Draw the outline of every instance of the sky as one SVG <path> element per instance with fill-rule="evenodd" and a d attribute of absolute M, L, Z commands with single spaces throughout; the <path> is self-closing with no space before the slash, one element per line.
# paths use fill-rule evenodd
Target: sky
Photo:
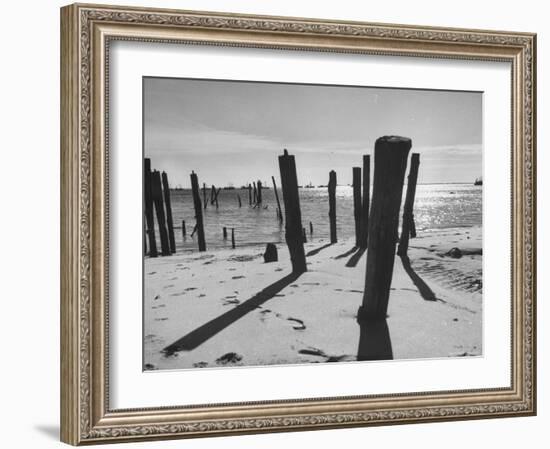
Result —
<path fill-rule="evenodd" d="M 374 140 L 383 135 L 401 135 L 412 139 L 412 152 L 420 153 L 419 183 L 472 182 L 482 174 L 482 92 L 441 91 L 339 86 L 160 78 L 145 77 L 143 81 L 144 156 L 151 158 L 152 168 L 167 172 L 171 186 L 191 187 L 189 175 L 193 169 L 198 175 L 200 183 L 241 186 L 258 179 L 270 185 L 271 175 L 279 179 L 278 156 L 286 149 L 295 156 L 299 184 L 327 185 L 329 170 L 336 170 L 339 184 L 351 184 L 353 166 L 361 166 L 363 153 L 374 155 Z"/>

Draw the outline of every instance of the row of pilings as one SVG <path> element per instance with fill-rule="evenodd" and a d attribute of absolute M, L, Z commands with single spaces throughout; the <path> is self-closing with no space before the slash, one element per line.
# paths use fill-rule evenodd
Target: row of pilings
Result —
<path fill-rule="evenodd" d="M 370 198 L 370 155 L 363 155 L 362 167 L 352 167 L 353 213 L 355 229 L 355 248 L 367 252 L 364 297 L 358 312 L 358 320 L 385 319 L 387 311 L 397 243 L 399 242 L 397 253 L 406 257 L 409 239 L 416 236 L 413 208 L 419 167 L 419 153 L 412 154 L 402 219 L 402 232 L 398 239 L 399 216 L 409 152 L 412 144 L 410 139 L 397 136 L 385 136 L 376 140 L 374 151 L 374 173 L 372 193 Z M 306 232 L 302 224 L 299 191 L 295 158 L 286 150 L 278 157 L 284 212 L 279 199 L 275 177 L 271 176 L 277 204 L 276 218 L 285 225 L 285 240 L 289 251 L 293 274 L 300 274 L 307 271 L 305 248 Z M 150 159 L 145 159 L 144 186 L 146 237 L 145 241 L 146 251 L 152 258 L 158 255 L 154 231 L 155 214 L 160 237 L 161 253 L 164 257 L 175 252 L 174 228 L 167 175 L 151 169 Z M 196 224 L 191 235 L 197 234 L 199 251 L 206 251 L 203 211 L 209 202 L 217 207 L 221 188 L 211 187 L 210 198 L 208 202 L 206 184 L 202 184 L 202 202 L 198 175 L 192 171 L 190 176 Z M 331 244 L 337 243 L 336 216 L 336 198 L 337 174 L 334 170 L 329 172 L 328 193 L 328 212 Z M 256 208 L 262 206 L 262 182 L 258 181 L 248 185 L 249 206 Z M 231 229 L 232 247 L 235 248 L 235 229 Z M 182 221 L 182 234 L 186 234 L 185 221 Z M 227 229 L 223 227 L 223 237 L 227 239 Z M 242 199 L 237 194 L 238 204 L 242 206 Z M 310 221 L 310 234 L 314 232 Z"/>

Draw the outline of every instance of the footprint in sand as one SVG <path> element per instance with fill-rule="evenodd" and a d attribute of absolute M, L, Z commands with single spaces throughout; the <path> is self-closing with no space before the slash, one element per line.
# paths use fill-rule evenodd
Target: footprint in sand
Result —
<path fill-rule="evenodd" d="M 278 272 L 283 271 L 283 269 L 281 268 L 277 268 L 273 271 Z"/>
<path fill-rule="evenodd" d="M 164 318 L 156 318 L 155 321 L 165 321 L 169 319 L 166 317 L 162 317 Z"/>
<path fill-rule="evenodd" d="M 242 279 L 246 277 L 242 275 L 238 276 L 234 276 L 233 275 L 232 280 Z"/>
<path fill-rule="evenodd" d="M 199 294 L 199 296 L 197 297 L 202 298 L 206 296 L 207 295 L 203 294 Z"/>
<path fill-rule="evenodd" d="M 363 293 L 363 291 L 362 290 L 358 290 L 350 289 L 351 290 L 346 290 L 346 292 L 355 293 Z"/>
<path fill-rule="evenodd" d="M 181 292 L 177 293 L 174 293 L 169 296 L 173 296 L 172 297 L 182 296 L 186 294 L 185 292 Z"/>
<path fill-rule="evenodd" d="M 224 307 L 226 305 L 233 305 L 240 304 L 240 301 L 237 299 L 228 299 L 230 300 L 225 300 L 223 303 Z"/>
<path fill-rule="evenodd" d="M 154 298 L 154 300 L 156 300 L 160 299 L 160 295 L 158 293 Z"/>
<path fill-rule="evenodd" d="M 146 273 L 149 275 L 153 275 L 157 273 L 155 272 Z"/>
<path fill-rule="evenodd" d="M 174 287 L 174 285 L 172 284 L 170 284 L 165 286 L 162 288 L 166 289 Z"/>
<path fill-rule="evenodd" d="M 186 288 L 185 291 L 192 291 L 197 289 L 198 288 L 190 287 L 188 288 Z"/>
<path fill-rule="evenodd" d="M 307 328 L 302 320 L 290 317 L 286 320 L 294 322 L 298 324 L 298 326 L 293 326 L 293 329 L 296 330 L 304 330 Z"/>

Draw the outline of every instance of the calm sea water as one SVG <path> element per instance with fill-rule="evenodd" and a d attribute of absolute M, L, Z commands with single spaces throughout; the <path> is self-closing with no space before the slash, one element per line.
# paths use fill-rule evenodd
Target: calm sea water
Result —
<path fill-rule="evenodd" d="M 207 209 L 203 211 L 207 249 L 231 247 L 231 227 L 235 230 L 236 246 L 284 242 L 284 226 L 280 226 L 276 216 L 276 202 L 273 188 L 262 191 L 263 207 L 254 209 L 248 205 L 248 191 L 239 189 L 231 190 L 221 190 L 218 198 L 219 209 L 208 202 Z M 482 224 L 482 187 L 469 184 L 431 184 L 417 186 L 414 211 L 417 232 L 434 229 L 477 226 Z M 309 240 L 309 222 L 313 225 L 313 239 L 329 238 L 328 205 L 328 192 L 326 187 L 300 189 L 300 199 L 303 225 L 307 231 Z M 183 190 L 171 190 L 171 199 L 177 250 L 197 250 L 197 236 L 190 238 L 195 222 L 191 190 Z M 353 200 L 352 186 L 338 186 L 336 191 L 337 215 L 337 230 L 339 240 L 354 237 Z M 186 220 L 187 238 L 182 238 L 181 221 Z M 228 227 L 228 240 L 223 240 L 222 227 Z M 243 207 L 239 208 L 237 195 L 241 197 Z M 279 190 L 279 195 L 282 203 L 282 194 Z M 158 230 L 156 234 L 158 240 Z"/>

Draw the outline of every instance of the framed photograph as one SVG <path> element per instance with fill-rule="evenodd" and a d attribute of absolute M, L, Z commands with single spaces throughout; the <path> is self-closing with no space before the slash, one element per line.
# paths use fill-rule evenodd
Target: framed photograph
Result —
<path fill-rule="evenodd" d="M 61 170 L 62 182 L 61 313 L 61 439 L 70 445 L 529 415 L 536 414 L 535 263 L 536 35 L 527 33 L 443 28 L 75 4 L 61 9 Z"/>

